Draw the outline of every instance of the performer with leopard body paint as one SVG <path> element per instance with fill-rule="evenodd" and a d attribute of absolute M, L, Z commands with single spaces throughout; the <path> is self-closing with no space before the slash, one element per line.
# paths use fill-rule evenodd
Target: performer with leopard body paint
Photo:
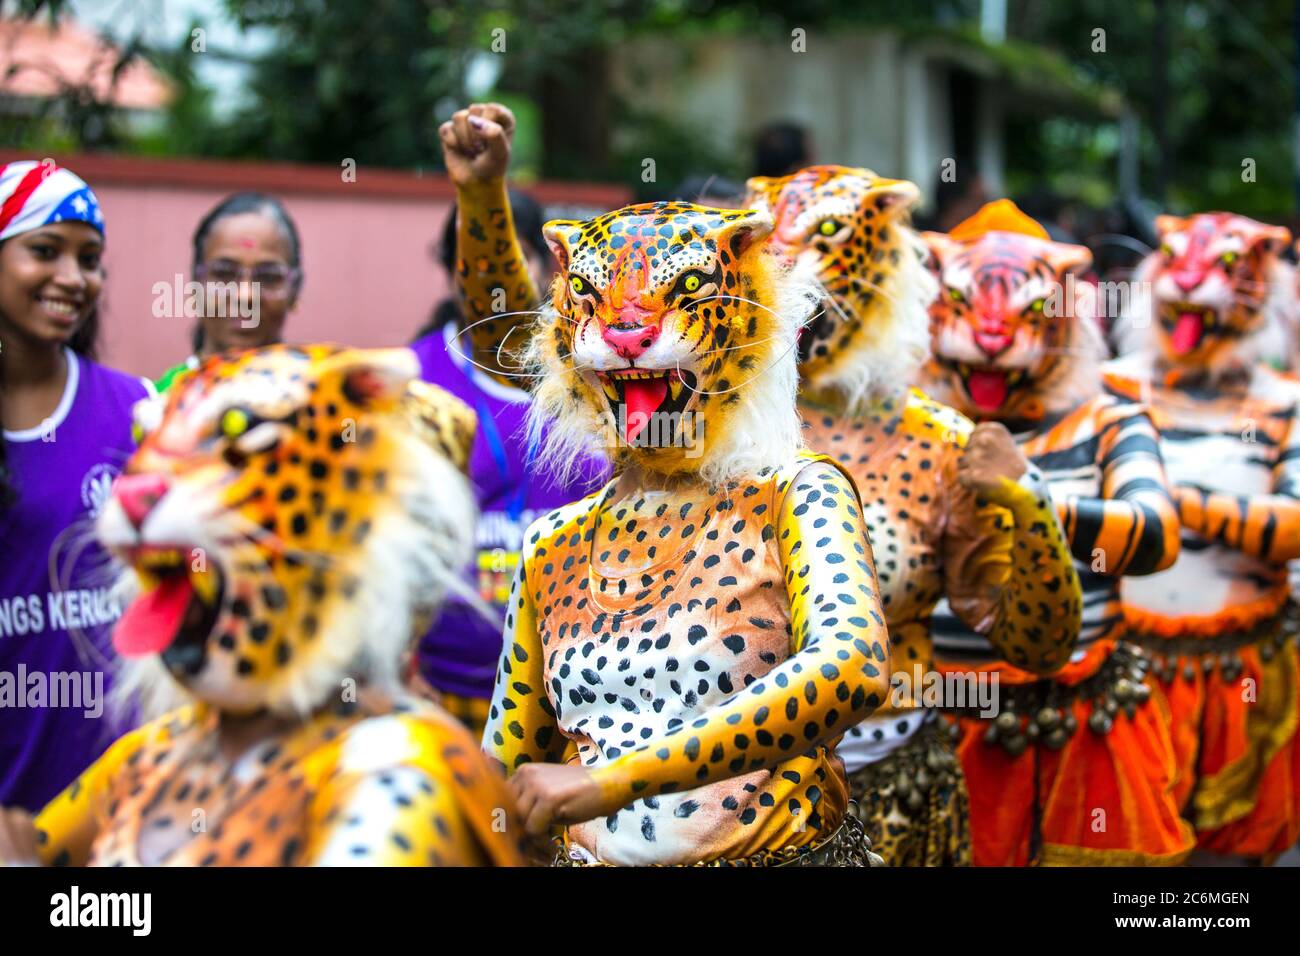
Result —
<path fill-rule="evenodd" d="M 717 210 L 679 202 L 627 207 L 586 222 L 552 221 L 544 231 L 563 269 L 532 341 L 532 360 L 541 374 L 533 406 L 552 423 L 544 453 L 553 462 L 571 460 L 595 438 L 613 457 L 617 475 L 601 491 L 541 518 L 530 527 L 510 604 L 503 652 L 484 745 L 505 767 L 530 832 L 565 825 L 561 862 L 574 864 L 765 865 L 776 863 L 863 865 L 869 860 L 860 824 L 847 813 L 848 789 L 832 744 L 845 730 L 883 704 L 889 692 L 890 652 L 864 517 L 850 477 L 830 459 L 800 453 L 794 336 L 811 303 L 763 248 L 772 221 L 758 212 Z"/>
<path fill-rule="evenodd" d="M 80 866 L 521 865 L 528 859 L 523 830 L 502 780 L 463 727 L 436 706 L 401 693 L 401 659 L 456 581 L 473 541 L 474 499 L 463 474 L 475 428 L 471 410 L 452 396 L 416 380 L 418 361 L 409 350 L 359 350 L 313 345 L 271 347 L 209 358 L 162 397 L 135 407 L 140 444 L 98 518 L 98 537 L 123 562 L 136 596 L 113 631 L 114 648 L 127 662 L 119 679 L 124 701 L 155 718 L 123 736 L 33 819 L 20 809 L 0 810 L 0 862 Z"/>

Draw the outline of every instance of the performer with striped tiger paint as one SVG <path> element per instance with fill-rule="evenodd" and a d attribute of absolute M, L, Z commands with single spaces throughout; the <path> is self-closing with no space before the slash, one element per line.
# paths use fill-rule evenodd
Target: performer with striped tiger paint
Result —
<path fill-rule="evenodd" d="M 1232 362 L 1248 336 L 1251 356 L 1279 370 L 1296 369 L 1297 323 L 1300 319 L 1300 292 L 1296 268 L 1281 257 L 1291 234 L 1286 230 L 1230 213 L 1205 213 L 1186 219 L 1169 216 L 1157 217 L 1156 227 L 1161 239 L 1158 249 L 1139 264 L 1132 278 L 1136 294 L 1117 318 L 1112 336 L 1117 355 L 1159 350 L 1155 338 L 1156 324 L 1167 332 L 1170 348 L 1181 354 L 1200 348 L 1198 363 L 1208 367 L 1220 361 Z M 1267 241 L 1252 252 L 1245 251 L 1251 242 L 1262 237 Z M 1149 295 L 1158 283 L 1154 301 Z"/>
<path fill-rule="evenodd" d="M 1293 608 L 1288 599 L 1287 562 L 1300 556 L 1300 384 L 1261 362 L 1275 340 L 1276 320 L 1268 305 L 1280 294 L 1270 285 L 1291 280 L 1279 270 L 1279 256 L 1291 239 L 1287 230 L 1230 214 L 1208 213 L 1185 218 L 1157 217 L 1161 246 L 1138 271 L 1150 284 L 1150 297 L 1126 318 L 1129 329 L 1146 332 L 1147 347 L 1107 366 L 1107 387 L 1114 395 L 1147 403 L 1156 422 L 1183 527 L 1182 554 L 1174 568 L 1149 578 L 1124 581 L 1125 608 L 1132 633 L 1153 655 L 1156 671 L 1171 705 L 1173 737 L 1182 773 L 1178 794 L 1198 833 L 1198 846 L 1213 853 L 1267 859 L 1291 846 L 1300 834 L 1300 754 L 1297 750 L 1297 662 Z"/>
<path fill-rule="evenodd" d="M 1071 277 L 1091 263 L 1088 249 L 1049 241 L 1042 227 L 1004 199 L 986 206 L 948 234 L 926 233 L 942 289 L 931 310 L 933 357 L 924 370 L 924 383 L 935 395 L 976 419 L 1001 421 L 1014 432 L 1020 448 L 1045 475 L 1067 534 L 1084 593 L 1083 626 L 1077 650 L 1050 680 L 998 660 L 993 647 L 941 605 L 934 619 L 935 649 L 948 672 L 998 680 L 996 715 L 953 709 L 970 793 L 975 865 L 1170 865 L 1180 863 L 1192 849 L 1192 835 L 1174 803 L 1175 765 L 1165 703 L 1146 678 L 1142 655 L 1122 642 L 1123 622 L 1118 586 L 1123 576 L 1150 574 L 1172 566 L 1179 550 L 1178 520 L 1168 493 L 1154 428 L 1143 407 L 1099 392 L 1100 334 L 1086 287 Z"/>

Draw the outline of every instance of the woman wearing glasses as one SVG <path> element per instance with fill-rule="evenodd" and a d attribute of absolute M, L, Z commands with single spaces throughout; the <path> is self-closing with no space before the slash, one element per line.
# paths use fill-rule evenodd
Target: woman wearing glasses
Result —
<path fill-rule="evenodd" d="M 300 243 L 296 226 L 278 199 L 258 192 L 240 192 L 225 198 L 201 221 L 193 237 L 193 276 L 205 289 L 202 312 L 194 332 L 194 354 L 165 373 L 156 384 L 163 391 L 206 356 L 229 350 L 256 348 L 281 341 L 286 318 L 296 304 L 302 281 Z"/>

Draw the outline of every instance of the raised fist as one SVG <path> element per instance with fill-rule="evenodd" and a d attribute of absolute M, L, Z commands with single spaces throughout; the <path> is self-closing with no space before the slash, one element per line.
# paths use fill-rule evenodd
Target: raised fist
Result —
<path fill-rule="evenodd" d="M 976 425 L 958 462 L 958 479 L 963 486 L 978 494 L 990 494 L 997 491 L 1003 478 L 1015 483 L 1028 469 L 1028 462 L 1005 426 L 997 422 L 984 422 Z"/>
<path fill-rule="evenodd" d="M 453 184 L 459 187 L 504 178 L 508 166 L 516 120 L 511 111 L 503 105 L 494 103 L 477 103 L 453 114 L 452 118 L 439 126 L 439 137 L 442 144 L 444 161 Z"/>

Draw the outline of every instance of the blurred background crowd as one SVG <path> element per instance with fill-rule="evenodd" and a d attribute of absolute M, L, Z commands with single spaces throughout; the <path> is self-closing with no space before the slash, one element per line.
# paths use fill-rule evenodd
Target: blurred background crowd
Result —
<path fill-rule="evenodd" d="M 110 223 L 101 358 L 134 374 L 156 376 L 192 348 L 190 323 L 158 305 L 161 286 L 188 276 L 193 225 L 225 195 L 251 188 L 281 197 L 304 238 L 297 310 L 307 324 L 287 336 L 375 345 L 408 342 L 431 323 L 449 291 L 445 226 L 454 194 L 441 170 L 437 126 L 467 102 L 489 99 L 507 104 L 518 118 L 511 177 L 535 201 L 530 220 L 590 213 L 639 199 L 691 197 L 722 204 L 735 199 L 749 174 L 778 175 L 818 161 L 862 166 L 918 183 L 925 193 L 919 224 L 945 230 L 991 198 L 1009 195 L 1057 237 L 1091 246 L 1101 278 L 1120 278 L 1149 247 L 1154 212 L 1223 209 L 1297 227 L 1296 3 L 1144 0 L 810 0 L 796 4 L 757 0 L 331 0 L 6 0 L 0 3 L 0 160 L 53 156 L 95 185 Z"/>

